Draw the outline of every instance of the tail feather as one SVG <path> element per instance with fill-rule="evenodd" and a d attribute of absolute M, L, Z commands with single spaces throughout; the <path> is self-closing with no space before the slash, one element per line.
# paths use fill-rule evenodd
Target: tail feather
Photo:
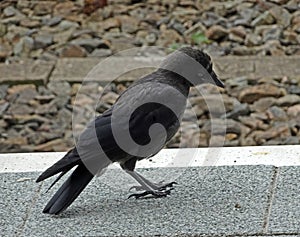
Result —
<path fill-rule="evenodd" d="M 63 175 L 64 175 L 69 171 L 67 170 L 62 172 L 61 172 L 59 176 L 55 179 L 46 191 L 46 193 L 60 180 Z"/>
<path fill-rule="evenodd" d="M 43 211 L 43 213 L 54 214 L 59 214 L 69 206 L 71 205 L 71 204 L 78 196 L 91 180 L 92 180 L 93 176 L 83 164 L 81 164 L 76 168 L 70 176 L 65 182 L 59 189 L 51 199 L 46 206 Z"/>
<path fill-rule="evenodd" d="M 77 152 L 76 148 L 75 148 L 71 150 L 62 158 L 53 165 L 46 170 L 37 178 L 36 182 L 39 182 L 44 180 L 48 178 L 61 172 L 64 174 L 75 166 L 80 164 L 81 162 L 81 160 Z M 57 179 L 53 184 L 57 182 L 59 180 Z M 58 177 L 60 178 L 62 175 Z"/>
<path fill-rule="evenodd" d="M 78 196 L 92 179 L 96 172 L 100 172 L 106 168 L 112 162 L 107 159 L 99 160 L 92 156 L 91 155 L 91 159 L 86 161 L 88 165 L 93 170 L 88 170 L 77 152 L 76 148 L 74 148 L 65 155 L 62 159 L 58 161 L 53 165 L 45 171 L 37 178 L 36 182 L 39 182 L 57 174 L 59 174 L 53 183 L 52 183 L 47 191 L 64 175 L 68 172 L 74 167 L 76 167 L 75 169 L 51 199 L 46 206 L 43 211 L 43 213 L 54 214 L 59 214 L 69 206 Z"/>

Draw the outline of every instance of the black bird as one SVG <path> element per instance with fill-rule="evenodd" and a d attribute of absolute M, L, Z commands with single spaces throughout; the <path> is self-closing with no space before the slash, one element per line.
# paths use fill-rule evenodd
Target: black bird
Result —
<path fill-rule="evenodd" d="M 41 174 L 35 182 L 39 182 L 59 173 L 60 174 L 51 187 L 65 174 L 74 167 L 76 168 L 44 208 L 43 213 L 58 214 L 64 210 L 74 201 L 95 175 L 103 172 L 111 163 L 116 162 L 141 185 L 139 189 L 145 192 L 131 195 L 137 198 L 147 195 L 151 195 L 155 197 L 163 197 L 169 195 L 174 182 L 166 184 L 155 184 L 146 179 L 134 170 L 137 161 L 154 155 L 161 150 L 164 146 L 175 134 L 179 128 L 182 116 L 185 109 L 190 87 L 204 83 L 211 83 L 223 88 L 225 86 L 218 78 L 213 70 L 210 57 L 202 51 L 188 47 L 184 47 L 168 56 L 156 71 L 143 77 L 135 82 L 122 93 L 112 107 L 96 118 L 89 124 L 79 137 L 76 146 L 72 149 L 60 160 Z"/>

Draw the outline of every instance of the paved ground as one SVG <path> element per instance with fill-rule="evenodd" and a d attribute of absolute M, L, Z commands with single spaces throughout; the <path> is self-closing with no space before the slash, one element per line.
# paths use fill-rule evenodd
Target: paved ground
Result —
<path fill-rule="evenodd" d="M 171 236 L 300 236 L 300 166 L 249 165 L 245 166 L 236 165 L 234 166 L 163 168 L 141 168 L 140 172 L 150 179 L 160 180 L 164 177 L 175 178 L 178 184 L 170 197 L 165 198 L 137 200 L 126 198 L 130 193 L 127 189 L 136 183 L 120 169 L 110 169 L 102 177 L 95 179 L 73 204 L 62 214 L 58 216 L 45 215 L 41 213 L 44 206 L 58 186 L 56 186 L 48 193 L 44 193 L 52 180 L 46 181 L 42 184 L 36 184 L 34 180 L 40 172 L 6 173 L 0 173 L 1 186 L 0 199 L 0 230 L 1 236 L 152 236 L 156 235 Z"/>

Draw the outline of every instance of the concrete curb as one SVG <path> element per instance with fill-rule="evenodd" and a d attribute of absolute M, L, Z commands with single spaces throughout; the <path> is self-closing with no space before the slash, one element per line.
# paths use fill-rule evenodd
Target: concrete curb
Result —
<path fill-rule="evenodd" d="M 68 81 L 72 83 L 81 82 L 86 76 L 91 69 L 105 58 L 64 58 L 56 60 L 58 62 L 45 62 L 26 60 L 21 64 L 11 63 L 13 64 L 0 64 L 0 83 L 26 83 L 31 82 L 39 84 L 43 83 L 45 84 L 50 81 Z M 222 80 L 225 80 L 229 78 L 242 77 L 253 79 L 264 77 L 280 78 L 284 76 L 293 77 L 299 77 L 300 73 L 299 60 L 300 62 L 300 56 L 284 56 L 280 57 L 260 56 L 226 56 L 224 57 L 217 57 L 213 59 L 216 70 Z M 141 68 L 151 61 L 151 64 L 159 64 L 164 57 L 122 57 L 112 56 L 110 59 L 110 64 L 105 66 L 101 65 L 96 77 L 90 76 L 89 81 L 96 81 L 102 84 L 106 84 L 110 80 L 112 69 L 115 74 L 129 68 L 136 67 Z M 120 80 L 130 81 L 134 80 L 139 76 L 153 70 L 154 69 L 144 69 L 139 72 L 133 71 L 126 73 Z"/>
<path fill-rule="evenodd" d="M 151 168 L 174 167 L 194 167 L 217 166 L 232 166 L 263 165 L 269 165 L 277 167 L 288 166 L 300 166 L 300 145 L 291 145 L 287 146 L 271 146 L 235 147 L 207 148 L 166 149 L 164 149 L 151 159 L 147 160 L 143 160 L 137 163 L 137 168 Z M 66 153 L 62 152 L 44 152 L 40 153 L 14 153 L 0 154 L 0 173 L 13 172 L 29 172 L 42 171 L 60 159 Z M 114 165 L 110 168 L 115 168 L 119 166 Z"/>

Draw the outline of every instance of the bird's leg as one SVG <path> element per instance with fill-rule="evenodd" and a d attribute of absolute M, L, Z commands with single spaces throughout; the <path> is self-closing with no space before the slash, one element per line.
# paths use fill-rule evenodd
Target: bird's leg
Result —
<path fill-rule="evenodd" d="M 145 190 L 145 192 L 137 194 L 133 194 L 128 197 L 128 198 L 133 197 L 139 198 L 150 194 L 154 197 L 164 197 L 170 194 L 170 192 L 173 188 L 172 187 L 175 182 L 172 182 L 172 183 L 160 186 L 158 186 L 146 179 L 141 175 L 134 171 L 132 171 L 126 170 L 126 172 L 134 178 L 141 186 L 137 187 L 133 187 L 140 190 Z M 168 190 L 167 187 L 170 187 Z"/>

